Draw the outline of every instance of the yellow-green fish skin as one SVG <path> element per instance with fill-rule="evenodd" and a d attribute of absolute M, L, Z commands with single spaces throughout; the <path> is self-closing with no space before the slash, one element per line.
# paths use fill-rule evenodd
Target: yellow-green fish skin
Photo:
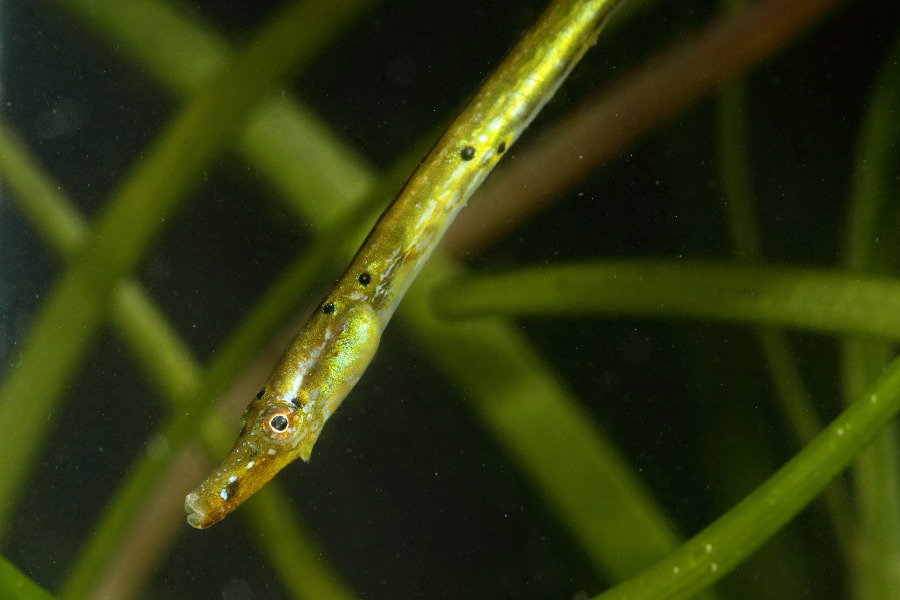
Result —
<path fill-rule="evenodd" d="M 307 460 L 325 422 L 360 378 L 376 350 L 380 336 L 405 292 L 462 206 L 553 94 L 588 48 L 621 0 L 556 0 L 546 9 L 538 21 L 515 46 L 444 133 L 373 228 L 346 271 L 281 358 L 257 398 L 247 407 L 241 432 L 233 448 L 214 472 L 185 499 L 189 525 L 202 529 L 218 521 L 270 480 L 280 469 L 298 457 Z"/>

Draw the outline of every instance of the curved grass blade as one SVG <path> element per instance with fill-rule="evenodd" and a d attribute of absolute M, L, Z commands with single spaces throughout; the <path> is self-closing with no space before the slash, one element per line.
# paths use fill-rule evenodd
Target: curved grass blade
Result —
<path fill-rule="evenodd" d="M 0 555 L 0 596 L 6 600 L 53 600 L 53 596 L 35 583 L 13 565 L 4 557 Z"/>
<path fill-rule="evenodd" d="M 207 401 L 249 357 L 291 309 L 304 286 L 331 257 L 327 247 L 322 251 L 287 270 L 282 280 L 266 297 L 265 303 L 251 313 L 244 325 L 218 355 L 206 378 L 201 380 L 200 368 L 192 354 L 176 335 L 158 307 L 134 280 L 125 279 L 116 286 L 112 298 L 112 317 L 121 325 L 116 330 L 169 401 L 182 424 L 180 436 L 171 424 L 152 438 L 163 441 L 169 452 L 144 454 L 138 464 L 128 472 L 128 476 L 73 566 L 62 588 L 63 598 L 84 598 L 99 587 L 116 588 L 118 595 L 133 596 L 133 587 L 153 564 L 127 567 L 127 578 L 120 573 L 103 578 L 101 573 L 131 559 L 132 553 L 120 550 L 119 541 L 132 531 L 134 517 L 161 486 L 157 483 L 172 463 L 179 463 L 179 446 L 194 435 L 188 426 L 190 406 Z M 70 256 L 87 234 L 87 225 L 49 177 L 24 150 L 16 136 L 0 123 L 0 173 L 23 214 L 31 221 L 45 242 L 63 256 Z M 320 558 L 287 568 L 277 560 L 273 561 L 287 588 L 293 590 L 298 597 L 351 598 Z M 289 549 L 289 556 L 317 556 L 318 552 L 302 533 L 303 527 L 289 514 L 282 514 L 279 523 L 279 536 L 263 536 L 264 540 L 277 540 L 280 550 Z M 152 535 L 141 538 L 142 556 L 146 562 L 147 547 L 161 536 L 161 528 L 155 524 Z M 284 496 L 273 485 L 263 502 L 285 504 Z M 182 490 L 175 492 L 175 507 L 180 515 Z M 268 542 L 262 545 L 271 554 L 278 554 Z M 211 451 L 219 454 L 225 442 Z M 271 519 L 259 525 L 266 528 Z"/>
<path fill-rule="evenodd" d="M 287 206 L 303 221 L 323 221 L 332 223 L 346 213 L 374 183 L 375 177 L 370 168 L 354 149 L 341 143 L 337 133 L 323 124 L 309 107 L 291 98 L 271 97 L 263 101 L 254 109 L 234 141 L 244 157 L 284 193 Z M 184 97 L 197 93 L 203 84 L 233 58 L 234 52 L 225 39 L 209 25 L 180 6 L 161 0 L 135 0 L 128 2 L 113 0 L 53 0 L 57 4 L 107 39 L 128 58 L 176 95 Z M 348 20 L 357 18 L 375 5 L 375 0 L 355 0 L 340 4 Z"/>
<path fill-rule="evenodd" d="M 671 600 L 691 597 L 711 585 L 729 572 L 807 505 L 838 474 L 846 468 L 900 410 L 900 360 L 895 360 L 869 390 L 842 413 L 807 446 L 763 484 L 731 510 L 663 560 L 627 582 L 597 597 L 603 600 Z"/>
<path fill-rule="evenodd" d="M 21 139 L 0 120 L 0 178 L 13 193 L 10 199 L 36 230 L 43 241 L 65 260 L 74 255 L 89 234 L 89 226 L 70 201 L 60 192 L 61 188 L 27 151 Z M 141 359 L 140 363 L 148 372 L 151 380 L 168 396 L 181 395 L 191 380 L 198 376 L 198 368 L 190 351 L 179 339 L 159 308 L 134 278 L 124 278 L 114 288 L 111 301 L 112 318 L 121 326 L 125 341 Z"/>
<path fill-rule="evenodd" d="M 855 159 L 852 194 L 845 234 L 844 263 L 850 270 L 864 272 L 891 272 L 897 267 L 896 246 L 883 252 L 878 241 L 885 232 L 880 222 L 889 220 L 888 200 L 895 191 L 894 184 L 900 139 L 900 119 L 895 108 L 900 101 L 900 40 L 896 40 L 878 76 L 861 129 Z M 900 571 L 892 567 L 900 550 L 900 469 L 896 424 L 892 424 L 858 460 L 854 470 L 859 529 L 858 541 L 854 546 L 853 585 L 858 598 L 887 600 L 893 598 L 900 587 Z M 878 375 L 893 354 L 889 345 L 851 337 L 842 344 L 842 374 L 845 398 L 852 399 Z"/>
<path fill-rule="evenodd" d="M 436 290 L 432 300 L 435 309 L 440 315 L 450 318 L 469 318 L 491 315 L 545 317 L 593 314 L 649 316 L 663 318 L 683 318 L 781 326 L 837 334 L 865 334 L 885 338 L 900 339 L 900 280 L 885 277 L 863 276 L 826 270 L 735 265 L 720 262 L 673 260 L 622 260 L 522 269 L 503 274 L 461 277 L 443 282 Z M 526 288 L 529 294 L 517 293 Z"/>
<path fill-rule="evenodd" d="M 435 283 L 460 270 L 443 256 L 435 256 L 412 288 L 399 316 L 417 334 L 421 344 L 429 350 L 434 361 L 466 395 L 473 411 L 514 459 L 570 533 L 592 559 L 596 569 L 617 581 L 624 580 L 673 549 L 681 537 L 617 449 L 555 377 L 528 341 L 511 326 L 499 320 L 481 319 L 471 323 L 451 323 L 437 318 L 429 308 L 429 299 Z"/>
<path fill-rule="evenodd" d="M 278 13 L 260 37 L 207 86 L 172 121 L 149 154 L 113 196 L 97 223 L 92 237 L 73 262 L 42 309 L 24 345 L 21 359 L 0 385 L 0 421 L 21 424 L 0 439 L 0 448 L 7 457 L 0 470 L 0 529 L 19 489 L 67 378 L 77 366 L 102 317 L 107 298 L 117 280 L 133 267 L 167 216 L 176 208 L 186 192 L 198 183 L 198 172 L 226 146 L 235 130 L 256 103 L 290 74 L 301 58 L 307 59 L 330 32 L 328 25 L 341 13 L 314 2 L 293 4 Z M 322 24 L 311 37 L 297 35 L 322 12 Z M 128 237 L 118 234 L 128 230 Z"/>
<path fill-rule="evenodd" d="M 728 220 L 734 254 L 741 260 L 748 262 L 763 262 L 763 254 L 753 190 L 752 162 L 749 150 L 751 130 L 749 121 L 747 81 L 743 79 L 726 82 L 719 90 L 717 101 L 717 141 L 719 161 L 719 178 L 722 191 L 722 209 Z M 812 401 L 787 335 L 781 329 L 765 327 L 756 332 L 786 422 L 798 442 L 804 446 L 823 428 Z M 839 478 L 824 491 L 823 498 L 845 564 L 850 571 L 853 565 L 852 552 L 854 525 L 845 487 Z M 748 4 L 743 0 L 721 0 L 719 4 L 725 9 L 726 14 L 733 14 Z M 785 589 L 780 581 L 769 586 L 775 589 Z"/>

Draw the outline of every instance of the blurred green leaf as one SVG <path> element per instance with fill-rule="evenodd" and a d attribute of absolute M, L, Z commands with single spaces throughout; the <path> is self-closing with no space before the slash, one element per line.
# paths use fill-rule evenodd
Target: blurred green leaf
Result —
<path fill-rule="evenodd" d="M 0 556 L 0 596 L 5 600 L 51 600 L 55 597 L 47 592 L 22 573 L 4 557 Z"/>

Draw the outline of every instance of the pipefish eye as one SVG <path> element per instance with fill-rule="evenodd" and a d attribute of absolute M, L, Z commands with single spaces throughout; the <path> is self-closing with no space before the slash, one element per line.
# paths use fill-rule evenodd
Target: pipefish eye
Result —
<path fill-rule="evenodd" d="M 273 441 L 283 441 L 292 437 L 297 430 L 300 423 L 300 419 L 293 411 L 286 407 L 276 407 L 264 413 L 261 419 L 262 428 L 265 434 Z"/>

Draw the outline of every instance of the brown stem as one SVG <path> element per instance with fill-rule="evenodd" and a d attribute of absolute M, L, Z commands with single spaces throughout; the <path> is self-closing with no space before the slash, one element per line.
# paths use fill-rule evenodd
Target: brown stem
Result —
<path fill-rule="evenodd" d="M 475 254 L 545 209 L 568 188 L 653 128 L 662 124 L 706 94 L 711 93 L 726 79 L 737 75 L 772 55 L 834 8 L 842 0 L 764 0 L 733 15 L 715 20 L 694 36 L 627 74 L 605 89 L 589 97 L 565 117 L 553 124 L 552 130 L 542 135 L 485 183 L 445 236 L 445 247 L 454 255 L 460 257 Z"/>

